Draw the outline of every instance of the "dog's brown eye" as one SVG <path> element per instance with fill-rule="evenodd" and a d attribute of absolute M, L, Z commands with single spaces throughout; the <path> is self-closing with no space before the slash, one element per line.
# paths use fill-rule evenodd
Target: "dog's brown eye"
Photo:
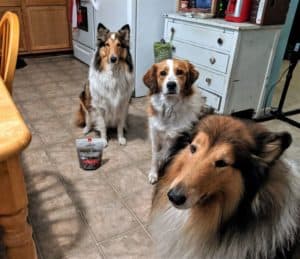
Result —
<path fill-rule="evenodd" d="M 218 167 L 225 167 L 229 165 L 223 160 L 218 160 L 216 161 L 215 162 L 215 166 Z"/>
<path fill-rule="evenodd" d="M 105 46 L 108 47 L 109 47 L 109 43 L 105 43 Z"/>
<path fill-rule="evenodd" d="M 161 71 L 160 74 L 162 76 L 166 76 L 167 75 L 166 71 Z"/>
<path fill-rule="evenodd" d="M 176 72 L 176 75 L 183 75 L 184 73 L 184 71 L 180 69 L 179 68 Z"/>
<path fill-rule="evenodd" d="M 121 44 L 119 43 L 117 43 L 117 47 L 121 47 Z"/>
<path fill-rule="evenodd" d="M 196 152 L 197 151 L 197 147 L 196 146 L 191 144 L 190 146 L 190 150 L 192 154 Z"/>

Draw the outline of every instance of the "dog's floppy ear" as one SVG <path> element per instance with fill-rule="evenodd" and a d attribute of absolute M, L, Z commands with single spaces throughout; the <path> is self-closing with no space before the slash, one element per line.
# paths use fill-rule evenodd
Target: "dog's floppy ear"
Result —
<path fill-rule="evenodd" d="M 150 89 L 150 94 L 153 94 L 157 92 L 158 88 L 157 80 L 156 76 L 157 68 L 155 64 L 146 72 L 146 73 L 143 78 L 143 81 L 146 86 Z"/>
<path fill-rule="evenodd" d="M 198 78 L 199 77 L 199 73 L 194 66 L 194 65 L 187 61 L 188 63 L 188 72 L 186 84 L 186 88 L 191 88 L 191 87 Z"/>
<path fill-rule="evenodd" d="M 290 134 L 291 133 L 285 132 L 276 133 L 270 132 L 259 132 L 256 137 L 256 141 L 258 148 L 256 156 L 258 156 L 261 160 L 267 164 L 271 164 L 277 160 L 290 145 L 292 142 L 292 138 Z"/>
<path fill-rule="evenodd" d="M 119 33 L 121 37 L 122 44 L 123 44 L 127 47 L 129 46 L 130 36 L 130 26 L 127 24 L 123 26 L 119 31 Z"/>
<path fill-rule="evenodd" d="M 107 35 L 109 32 L 109 30 L 101 23 L 99 23 L 97 29 L 97 40 L 98 46 L 102 46 L 100 45 L 105 42 Z"/>

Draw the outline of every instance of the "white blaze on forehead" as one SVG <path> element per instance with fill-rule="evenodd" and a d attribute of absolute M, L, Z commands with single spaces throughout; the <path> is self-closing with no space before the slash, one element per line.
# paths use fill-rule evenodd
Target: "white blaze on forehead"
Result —
<path fill-rule="evenodd" d="M 114 40 L 116 39 L 116 36 L 114 32 L 112 35 L 111 33 L 111 39 Z"/>
<path fill-rule="evenodd" d="M 176 82 L 177 83 L 178 81 L 175 74 L 174 69 L 174 61 L 171 59 L 170 59 L 166 60 L 166 62 L 167 63 L 169 70 L 167 76 L 166 76 L 164 81 L 163 84 L 163 93 L 167 93 L 168 91 L 167 87 L 167 83 L 170 81 Z M 176 92 L 178 93 L 179 89 L 178 90 L 178 85 L 176 88 Z"/>
<path fill-rule="evenodd" d="M 169 81 L 177 81 L 176 78 L 174 71 L 174 61 L 170 59 L 168 59 L 167 62 L 167 64 L 169 68 L 167 79 Z"/>

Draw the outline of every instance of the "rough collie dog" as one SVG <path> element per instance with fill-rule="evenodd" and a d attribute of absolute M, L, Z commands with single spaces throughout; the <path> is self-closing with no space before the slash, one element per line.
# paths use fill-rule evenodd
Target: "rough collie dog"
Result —
<path fill-rule="evenodd" d="M 295 255 L 297 243 L 299 244 L 300 216 L 300 176 L 287 161 L 280 158 L 284 150 L 288 148 L 292 140 L 290 134 L 286 132 L 276 133 L 270 132 L 260 125 L 225 116 L 210 115 L 202 119 L 197 126 L 197 131 L 191 143 L 181 150 L 165 168 L 165 173 L 156 186 L 153 202 L 151 230 L 157 246 L 157 250 L 161 258 L 237 259 L 267 259 L 300 258 Z"/>
<path fill-rule="evenodd" d="M 149 174 L 149 182 L 153 184 L 158 180 L 158 168 L 167 155 L 167 151 L 174 141 L 182 132 L 190 129 L 199 119 L 204 112 L 205 99 L 201 95 L 199 90 L 194 84 L 198 77 L 199 73 L 192 64 L 187 61 L 172 59 L 174 60 L 166 60 L 153 65 L 144 76 L 143 80 L 145 84 L 150 90 L 150 100 L 148 112 L 150 137 L 152 145 L 152 159 L 151 168 Z"/>
<path fill-rule="evenodd" d="M 98 26 L 97 45 L 97 50 L 96 50 L 90 66 L 88 82 L 85 84 L 83 92 L 80 95 L 80 107 L 77 118 L 77 125 L 85 127 L 83 131 L 86 135 L 94 126 L 95 130 L 100 132 L 102 137 L 107 141 L 107 136 L 106 131 L 108 127 L 117 127 L 118 140 L 121 145 L 127 144 L 124 135 L 124 129 L 128 112 L 129 101 L 133 91 L 133 65 L 129 47 L 130 30 L 129 25 L 125 25 L 117 32 L 110 32 L 101 22 Z"/>

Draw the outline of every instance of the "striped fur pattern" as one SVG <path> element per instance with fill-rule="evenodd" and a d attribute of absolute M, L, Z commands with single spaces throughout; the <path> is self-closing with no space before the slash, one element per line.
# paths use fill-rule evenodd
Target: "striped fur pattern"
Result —
<path fill-rule="evenodd" d="M 129 48 L 130 34 L 130 30 L 129 25 L 125 25 L 117 32 L 110 32 L 101 22 L 98 26 L 98 38 L 97 47 L 90 65 L 88 82 L 85 84 L 83 92 L 80 95 L 80 108 L 77 115 L 76 125 L 85 127 L 83 131 L 85 134 L 94 129 L 100 133 L 103 138 L 107 141 L 107 136 L 106 132 L 108 127 L 117 128 L 118 136 L 118 140 L 121 145 L 126 145 L 126 139 L 124 136 L 124 129 L 126 125 L 126 120 L 128 112 L 129 103 L 134 87 L 133 64 Z"/>
<path fill-rule="evenodd" d="M 165 168 L 164 176 L 157 183 L 153 200 L 151 222 L 150 228 L 156 244 L 157 258 L 244 259 L 299 259 L 300 207 L 300 176 L 294 165 L 280 157 L 292 142 L 291 135 L 286 132 L 275 133 L 269 131 L 260 125 L 225 116 L 210 115 L 206 117 L 198 124 L 192 142 L 176 154 L 172 161 Z"/>

